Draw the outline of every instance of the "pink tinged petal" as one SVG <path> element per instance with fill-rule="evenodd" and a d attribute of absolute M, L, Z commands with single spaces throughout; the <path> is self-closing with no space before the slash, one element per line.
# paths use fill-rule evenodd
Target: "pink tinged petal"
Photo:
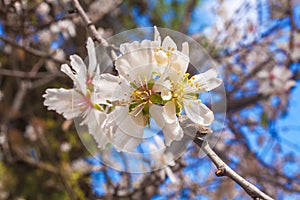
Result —
<path fill-rule="evenodd" d="M 163 49 L 167 50 L 171 50 L 172 49 L 177 50 L 177 46 L 175 42 L 168 36 L 163 40 L 162 45 Z"/>
<path fill-rule="evenodd" d="M 72 119 L 76 117 L 81 116 L 82 112 L 81 106 L 83 101 L 83 96 L 81 95 L 73 89 L 65 89 L 62 88 L 58 89 L 47 89 L 45 94 L 42 96 L 45 98 L 44 105 L 48 107 L 48 110 L 55 110 L 58 114 L 62 114 L 66 119 Z"/>
<path fill-rule="evenodd" d="M 214 119 L 214 115 L 212 111 L 206 106 L 204 104 L 200 103 L 196 100 L 185 100 L 184 102 L 184 106 L 185 112 L 188 118 L 195 123 L 198 124 L 206 126 L 210 125 L 213 121 Z"/>
<path fill-rule="evenodd" d="M 103 124 L 106 118 L 106 114 L 95 109 L 87 116 L 87 124 L 89 132 L 92 135 L 96 142 L 99 148 L 101 149 L 105 147 L 105 145 L 109 143 L 109 141 L 104 132 Z"/>
<path fill-rule="evenodd" d="M 195 84 L 197 81 L 199 85 L 201 89 L 201 90 L 208 91 L 210 91 L 218 87 L 222 84 L 222 80 L 217 78 L 217 71 L 215 69 L 211 69 L 203 73 L 198 74 L 194 76 L 193 77 Z"/>
<path fill-rule="evenodd" d="M 87 43 L 86 47 L 88 52 L 88 56 L 89 62 L 88 71 L 89 77 L 92 77 L 94 73 L 97 66 L 97 61 L 96 57 L 95 46 L 93 40 L 89 37 L 87 41 Z"/>
<path fill-rule="evenodd" d="M 175 103 L 170 101 L 164 106 L 152 105 L 150 108 L 150 114 L 157 124 L 161 127 L 164 134 L 164 137 L 166 145 L 169 146 L 173 140 L 180 140 L 183 136 L 183 132 L 180 126 L 176 116 Z"/>
<path fill-rule="evenodd" d="M 154 41 L 156 41 L 160 46 L 161 42 L 161 37 L 159 32 L 158 31 L 157 27 L 155 25 L 154 27 Z"/>

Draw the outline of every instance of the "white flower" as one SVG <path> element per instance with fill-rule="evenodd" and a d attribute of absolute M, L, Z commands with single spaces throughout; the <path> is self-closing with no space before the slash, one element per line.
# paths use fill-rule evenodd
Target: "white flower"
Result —
<path fill-rule="evenodd" d="M 292 72 L 288 69 L 284 67 L 276 66 L 270 71 L 264 70 L 263 70 L 258 73 L 257 76 L 260 83 L 258 92 L 267 95 L 274 93 L 272 94 L 279 94 L 287 92 L 290 88 L 294 86 L 296 83 L 292 78 Z"/>
<path fill-rule="evenodd" d="M 57 34 L 62 33 L 65 39 L 69 39 L 70 37 L 74 37 L 76 36 L 76 32 L 74 23 L 70 20 L 61 20 L 56 23 L 51 25 L 50 28 L 51 32 L 54 32 L 52 33 Z"/>
<path fill-rule="evenodd" d="M 98 84 L 100 86 L 98 89 L 99 94 L 105 99 L 114 104 L 119 105 L 108 115 L 106 127 L 112 129 L 109 135 L 107 136 L 118 150 L 127 151 L 133 151 L 137 145 L 141 142 L 145 126 L 150 124 L 150 116 L 154 119 L 163 130 L 167 146 L 174 140 L 179 140 L 183 135 L 182 129 L 181 129 L 177 119 L 175 109 L 172 112 L 169 108 L 169 104 L 175 104 L 172 102 L 168 102 L 165 106 L 155 105 L 162 102 L 161 96 L 152 88 L 156 84 L 153 78 L 153 65 L 143 66 L 136 69 L 130 69 L 129 66 L 123 66 L 116 62 L 116 65 L 121 77 L 113 76 L 109 74 L 104 74 Z M 123 74 L 127 77 L 125 79 L 121 74 Z M 143 58 L 143 62 L 147 62 Z"/>
<path fill-rule="evenodd" d="M 72 119 L 77 117 L 81 117 L 83 119 L 81 124 L 87 124 L 90 132 L 95 138 L 100 148 L 107 143 L 107 140 L 101 136 L 98 136 L 96 132 L 102 127 L 102 124 L 106 117 L 106 115 L 103 111 L 102 107 L 97 104 L 95 104 L 93 79 L 100 73 L 96 58 L 95 47 L 93 42 L 91 38 L 88 38 L 87 45 L 89 63 L 88 68 L 84 63 L 82 59 L 79 56 L 75 55 L 70 56 L 71 63 L 72 69 L 66 64 L 62 64 L 61 70 L 70 77 L 73 81 L 75 88 L 71 89 L 66 89 L 62 88 L 56 89 L 47 89 L 45 94 L 42 96 L 45 98 L 44 105 L 48 106 L 48 110 L 54 110 L 58 113 L 63 115 L 67 119 Z"/>
<path fill-rule="evenodd" d="M 164 135 L 166 145 L 170 145 L 173 140 L 181 140 L 183 133 L 176 116 L 176 112 L 174 102 L 164 102 L 167 98 L 163 99 L 160 93 L 170 95 L 169 90 L 171 85 L 164 75 L 166 71 L 181 73 L 181 71 L 185 71 L 188 65 L 188 60 L 187 56 L 180 60 L 178 55 L 177 48 L 174 42 L 168 36 L 162 43 L 163 47 L 160 47 L 160 37 L 155 27 L 155 41 L 144 40 L 140 43 L 136 42 L 121 44 L 120 49 L 122 54 L 115 62 L 116 68 L 119 73 L 119 77 L 108 74 L 103 74 L 100 80 L 94 85 L 98 85 L 97 90 L 100 95 L 99 99 L 103 104 L 105 101 L 122 107 L 116 107 L 108 116 L 106 126 L 110 131 L 107 136 L 118 150 L 127 151 L 133 151 L 142 139 L 145 126 L 150 124 L 150 116 L 162 128 Z M 187 42 L 184 48 L 184 52 L 188 52 Z M 158 56 L 167 56 L 166 60 Z M 168 76 L 175 75 L 168 72 Z M 173 67 L 173 70 L 167 70 Z"/>
<path fill-rule="evenodd" d="M 215 70 L 210 70 L 204 73 L 193 76 L 190 81 L 185 73 L 189 64 L 188 49 L 188 43 L 183 43 L 182 52 L 177 51 L 177 47 L 174 41 L 168 35 L 162 42 L 159 34 L 155 26 L 154 41 L 145 40 L 141 42 L 126 43 L 121 45 L 120 48 L 122 55 L 118 57 L 114 64 L 120 76 L 115 76 L 108 74 L 103 74 L 100 79 L 95 83 L 97 92 L 101 95 L 98 97 L 99 103 L 111 103 L 117 107 L 108 115 L 105 127 L 108 130 L 106 135 L 117 150 L 124 151 L 133 151 L 142 141 L 144 129 L 146 125 L 150 126 L 150 117 L 162 128 L 166 145 L 169 146 L 172 141 L 181 139 L 183 135 L 183 131 L 179 124 L 177 116 L 180 114 L 183 107 L 187 115 L 193 122 L 204 125 L 209 125 L 213 120 L 213 113 L 203 104 L 198 99 L 200 92 L 209 91 L 219 86 L 222 81 L 217 78 L 217 74 Z"/>

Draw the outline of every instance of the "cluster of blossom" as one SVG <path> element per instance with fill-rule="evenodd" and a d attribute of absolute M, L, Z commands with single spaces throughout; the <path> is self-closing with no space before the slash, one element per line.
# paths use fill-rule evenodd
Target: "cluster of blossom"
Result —
<path fill-rule="evenodd" d="M 96 51 L 92 39 L 88 37 L 87 46 L 89 63 L 87 67 L 81 58 L 75 54 L 70 57 L 72 69 L 66 64 L 62 65 L 61 70 L 73 80 L 75 88 L 71 89 L 46 89 L 44 105 L 50 110 L 54 110 L 68 119 L 79 117 L 83 118 L 81 124 L 87 125 L 90 134 L 94 136 L 99 148 L 104 148 L 108 143 L 113 145 L 117 150 L 131 152 L 142 142 L 145 126 L 151 126 L 151 117 L 162 130 L 165 143 L 168 147 L 174 140 L 180 140 L 183 136 L 183 132 L 177 117 L 184 112 L 190 118 L 192 122 L 206 126 L 211 124 L 214 118 L 213 112 L 199 100 L 200 93 L 209 91 L 219 86 L 222 82 L 217 76 L 217 72 L 213 69 L 191 76 L 187 72 L 189 61 L 189 47 L 187 42 L 183 43 L 180 52 L 175 43 L 168 35 L 162 42 L 158 29 L 154 26 L 154 40 L 144 40 L 140 42 L 124 43 L 120 45 L 121 55 L 114 61 L 118 76 L 107 73 L 102 73 L 96 59 Z"/>

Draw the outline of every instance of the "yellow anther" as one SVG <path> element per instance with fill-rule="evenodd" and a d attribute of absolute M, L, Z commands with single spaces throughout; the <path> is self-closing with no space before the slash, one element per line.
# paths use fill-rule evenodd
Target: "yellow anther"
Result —
<path fill-rule="evenodd" d="M 202 101 L 198 99 L 197 102 L 197 103 L 201 103 Z"/>
<path fill-rule="evenodd" d="M 190 74 L 189 73 L 185 73 L 185 75 L 184 75 L 186 78 L 189 77 Z"/>
<path fill-rule="evenodd" d="M 195 77 L 194 76 L 190 79 L 195 80 Z"/>
<path fill-rule="evenodd" d="M 199 92 L 201 89 L 201 87 L 198 87 Z"/>
<path fill-rule="evenodd" d="M 188 83 L 191 83 L 191 80 L 188 80 Z"/>

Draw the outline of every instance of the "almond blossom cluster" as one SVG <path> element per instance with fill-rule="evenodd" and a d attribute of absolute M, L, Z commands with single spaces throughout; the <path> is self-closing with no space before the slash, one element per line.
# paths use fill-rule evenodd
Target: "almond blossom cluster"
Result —
<path fill-rule="evenodd" d="M 124 43 L 120 45 L 120 54 L 114 62 L 118 75 L 114 75 L 107 73 L 102 73 L 96 59 L 96 53 L 93 41 L 89 37 L 87 44 L 89 63 L 87 67 L 78 55 L 70 56 L 72 69 L 67 65 L 62 65 L 61 70 L 73 80 L 75 88 L 71 89 L 46 89 L 44 105 L 69 119 L 78 117 L 82 118 L 81 125 L 87 125 L 89 131 L 98 144 L 98 148 L 105 148 L 108 143 L 120 151 L 132 152 L 142 141 L 145 127 L 151 127 L 153 120 L 163 131 L 165 145 L 169 147 L 174 140 L 180 140 L 184 134 L 177 117 L 185 113 L 192 122 L 207 126 L 214 121 L 214 113 L 200 101 L 200 94 L 214 89 L 223 82 L 217 77 L 217 72 L 213 69 L 192 76 L 186 72 L 190 61 L 188 43 L 184 42 L 179 51 L 176 44 L 168 35 L 162 40 L 158 30 L 154 26 L 154 40 L 144 40 L 140 42 Z"/>

